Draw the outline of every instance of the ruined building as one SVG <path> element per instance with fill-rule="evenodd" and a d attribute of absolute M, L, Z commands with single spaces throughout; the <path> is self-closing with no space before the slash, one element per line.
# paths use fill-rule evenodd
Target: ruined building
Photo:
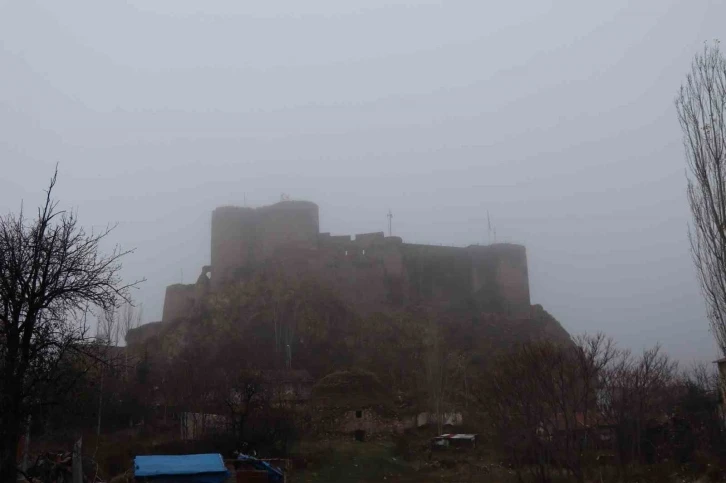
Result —
<path fill-rule="evenodd" d="M 512 244 L 474 245 L 466 247 L 451 247 L 404 243 L 398 236 L 384 236 L 383 232 L 360 234 L 352 236 L 337 236 L 319 232 L 319 209 L 315 203 L 304 201 L 284 201 L 256 209 L 230 206 L 216 208 L 213 213 L 211 228 L 211 264 L 203 268 L 196 284 L 177 284 L 167 287 L 163 311 L 163 323 L 190 314 L 199 299 L 265 266 L 274 266 L 289 272 L 313 277 L 334 287 L 344 299 L 363 312 L 415 304 L 450 307 L 459 304 L 486 312 L 512 315 L 527 314 L 530 310 L 530 300 L 526 253 L 524 246 Z"/>

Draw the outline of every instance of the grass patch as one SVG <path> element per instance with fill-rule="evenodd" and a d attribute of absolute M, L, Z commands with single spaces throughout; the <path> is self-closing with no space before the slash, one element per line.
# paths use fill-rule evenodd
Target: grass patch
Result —
<path fill-rule="evenodd" d="M 353 482 L 363 482 L 400 481 L 413 473 L 412 468 L 399 457 L 394 455 L 394 447 L 393 443 L 337 441 L 329 441 L 302 445 L 298 450 L 299 458 L 304 459 L 307 463 L 305 468 L 295 471 L 291 479 L 292 483 Z"/>

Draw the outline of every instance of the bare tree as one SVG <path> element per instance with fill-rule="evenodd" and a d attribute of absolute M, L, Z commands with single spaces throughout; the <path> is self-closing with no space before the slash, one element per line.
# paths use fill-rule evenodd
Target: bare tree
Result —
<path fill-rule="evenodd" d="M 138 311 L 134 306 L 132 302 L 129 302 L 124 305 L 122 314 L 120 320 L 120 330 L 124 340 L 128 345 L 128 335 L 130 331 L 137 328 L 141 325 L 143 314 L 143 305 L 139 306 Z"/>
<path fill-rule="evenodd" d="M 673 361 L 656 346 L 644 351 L 639 357 L 635 357 L 628 351 L 621 352 L 605 370 L 599 400 L 599 409 L 607 421 L 613 426 L 615 433 L 615 448 L 622 478 L 627 481 L 627 471 L 629 464 L 634 462 L 641 463 L 647 459 L 645 450 L 654 448 L 654 442 L 648 438 L 648 428 L 664 424 L 673 405 L 677 387 L 677 363 Z"/>
<path fill-rule="evenodd" d="M 688 197 L 693 219 L 689 231 L 692 253 L 707 306 L 707 313 L 712 330 L 723 353 L 726 354 L 726 166 L 726 61 L 716 42 L 704 47 L 703 53 L 696 55 L 685 83 L 681 87 L 675 102 L 682 131 L 688 169 Z"/>
<path fill-rule="evenodd" d="M 554 379 L 552 375 L 552 364 L 557 353 L 556 348 L 548 342 L 525 344 L 497 357 L 490 372 L 475 397 L 479 400 L 483 410 L 489 415 L 495 432 L 495 436 L 512 459 L 520 481 L 522 481 L 521 470 L 526 468 L 536 480 L 544 483 L 551 480 L 552 445 L 557 417 L 557 408 L 553 406 L 550 395 L 554 386 Z"/>
<path fill-rule="evenodd" d="M 680 394 L 673 415 L 674 426 L 673 451 L 675 457 L 682 462 L 691 461 L 696 454 L 717 454 L 723 451 L 725 441 L 724 438 L 721 397 L 719 397 L 720 383 L 718 370 L 703 361 L 693 365 L 690 369 L 683 372 L 679 378 Z"/>
<path fill-rule="evenodd" d="M 438 321 L 434 320 L 429 320 L 424 336 L 426 346 L 424 358 L 424 367 L 425 385 L 430 413 L 436 420 L 437 433 L 441 435 L 450 405 L 451 391 L 459 357 L 459 354 L 451 352 L 446 346 Z"/>
<path fill-rule="evenodd" d="M 99 352 L 102 358 L 108 359 L 110 347 L 117 347 L 120 327 L 118 316 L 118 312 L 115 306 L 105 311 L 98 317 L 97 324 L 97 332 L 96 341 L 100 350 Z M 106 373 L 105 368 L 101 368 L 100 377 L 100 383 L 98 386 L 98 402 L 96 435 L 99 436 L 101 432 L 104 392 L 104 385 Z"/>
<path fill-rule="evenodd" d="M 114 306 L 98 317 L 97 337 L 97 341 L 104 346 L 118 346 L 121 327 L 120 313 Z"/>
<path fill-rule="evenodd" d="M 98 345 L 99 353 L 106 363 L 106 367 L 102 367 L 100 371 L 98 389 L 99 389 L 96 434 L 100 435 L 102 426 L 103 404 L 105 392 L 107 372 L 115 370 L 121 370 L 124 377 L 128 377 L 129 360 L 128 351 L 124 350 L 123 357 L 118 356 L 117 352 L 110 348 L 118 348 L 122 335 L 125 341 L 129 332 L 140 325 L 141 312 L 137 313 L 130 297 L 123 302 L 122 308 L 112 307 L 98 317 L 96 341 Z"/>
<path fill-rule="evenodd" d="M 249 369 L 236 371 L 229 367 L 230 371 L 221 371 L 226 376 L 218 382 L 216 397 L 223 401 L 229 412 L 233 431 L 240 443 L 244 441 L 245 437 L 246 424 L 256 405 L 262 397 L 262 374 L 258 371 Z"/>
<path fill-rule="evenodd" d="M 96 338 L 99 343 L 112 346 L 118 346 L 122 340 L 125 341 L 130 331 L 141 325 L 142 312 L 142 308 L 137 309 L 134 304 L 133 300 L 130 298 L 122 303 L 120 308 L 113 307 L 98 317 L 97 334 Z"/>
<path fill-rule="evenodd" d="M 491 418 L 503 446 L 509 451 L 516 463 L 531 463 L 529 469 L 539 481 L 549 481 L 554 462 L 560 468 L 566 470 L 579 482 L 585 482 L 585 458 L 596 438 L 596 429 L 602 420 L 597 407 L 597 398 L 602 386 L 602 377 L 618 353 L 612 340 L 601 334 L 593 336 L 581 336 L 574 339 L 573 344 L 563 345 L 544 340 L 526 343 L 497 359 L 478 399 Z"/>
<path fill-rule="evenodd" d="M 57 179 L 57 169 L 48 186 L 44 203 L 39 207 L 36 220 L 27 219 L 21 207 L 20 213 L 0 217 L 0 481 L 15 481 L 17 448 L 23 422 L 37 404 L 47 401 L 50 391 L 64 389 L 57 386 L 65 381 L 58 378 L 58 371 L 75 354 L 83 350 L 88 339 L 87 313 L 95 307 L 107 312 L 128 297 L 128 289 L 138 283 L 124 284 L 120 277 L 121 259 L 131 251 L 117 248 L 107 255 L 101 253 L 100 246 L 113 227 L 108 227 L 99 233 L 87 233 L 79 226 L 75 213 L 59 211 L 51 195 Z"/>

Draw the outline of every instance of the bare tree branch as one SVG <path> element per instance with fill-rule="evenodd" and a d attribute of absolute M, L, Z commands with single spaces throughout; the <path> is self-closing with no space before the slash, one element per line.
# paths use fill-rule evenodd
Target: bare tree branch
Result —
<path fill-rule="evenodd" d="M 696 56 L 685 82 L 681 87 L 675 102 L 682 131 L 688 170 L 688 184 L 687 193 L 692 215 L 692 222 L 689 228 L 689 236 L 692 254 L 707 307 L 707 313 L 712 331 L 723 353 L 726 354 L 726 173 L 724 165 L 726 158 L 726 61 L 717 42 L 712 45 L 706 45 L 702 54 Z"/>
<path fill-rule="evenodd" d="M 67 381 L 59 371 L 68 365 L 71 357 L 84 351 L 83 347 L 90 342 L 86 322 L 89 310 L 98 313 L 113 313 L 121 302 L 130 302 L 129 290 L 143 280 L 125 284 L 121 278 L 121 259 L 134 251 L 115 248 L 108 254 L 101 253 L 100 244 L 115 227 L 110 226 L 98 233 L 87 233 L 79 225 L 75 212 L 58 211 L 58 202 L 53 199 L 52 193 L 57 181 L 57 168 L 47 188 L 44 203 L 39 207 L 35 221 L 26 219 L 23 212 L 0 217 L 0 481 L 14 481 L 16 449 L 21 423 L 36 405 L 48 402 L 49 394 L 61 392 Z M 109 331 L 109 339 L 119 335 Z"/>

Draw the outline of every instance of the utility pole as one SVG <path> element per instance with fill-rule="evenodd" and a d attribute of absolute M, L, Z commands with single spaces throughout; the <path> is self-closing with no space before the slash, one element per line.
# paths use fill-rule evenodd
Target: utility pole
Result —
<path fill-rule="evenodd" d="M 97 440 L 100 439 L 101 426 L 102 418 L 103 388 L 104 384 L 105 368 L 101 367 L 101 376 L 99 396 L 98 412 L 97 425 L 96 432 Z M 110 346 L 110 341 L 106 343 Z"/>
<path fill-rule="evenodd" d="M 393 216 L 391 211 L 389 208 L 389 211 L 387 215 L 389 223 L 389 236 L 392 236 L 392 220 Z"/>

